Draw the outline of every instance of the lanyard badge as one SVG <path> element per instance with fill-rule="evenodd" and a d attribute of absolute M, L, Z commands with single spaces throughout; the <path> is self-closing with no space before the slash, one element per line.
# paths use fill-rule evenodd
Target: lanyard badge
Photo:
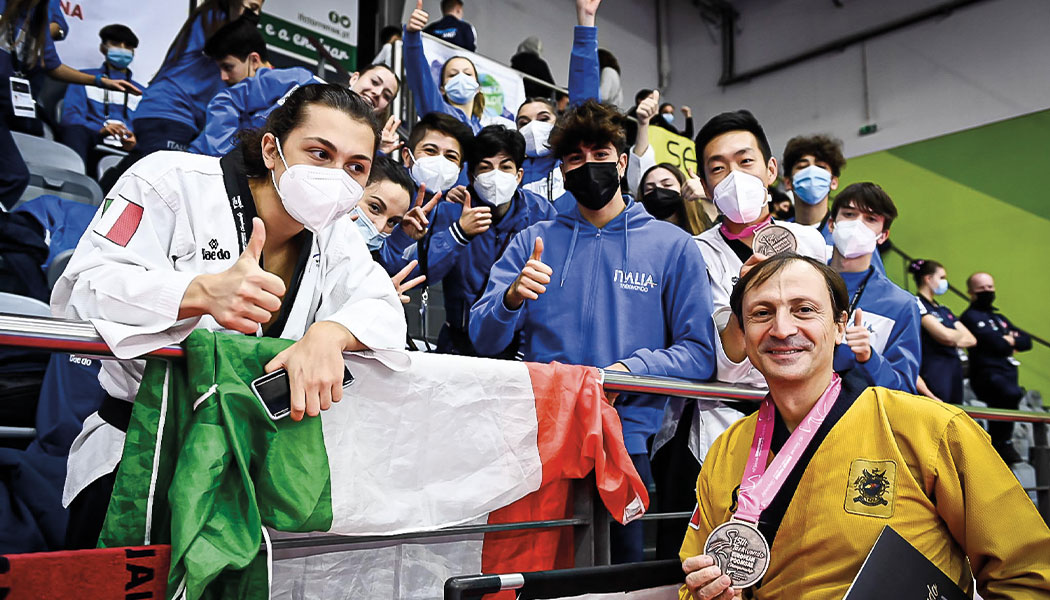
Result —
<path fill-rule="evenodd" d="M 13 75 L 9 77 L 11 100 L 14 116 L 26 118 L 36 118 L 35 104 L 32 95 L 30 82 L 24 78 Z"/>

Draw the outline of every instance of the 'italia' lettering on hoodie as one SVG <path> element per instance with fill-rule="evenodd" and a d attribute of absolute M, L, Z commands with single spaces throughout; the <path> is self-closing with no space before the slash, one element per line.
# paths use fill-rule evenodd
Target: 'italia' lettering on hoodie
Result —
<path fill-rule="evenodd" d="M 614 272 L 614 283 L 620 284 L 621 289 L 648 292 L 650 289 L 658 286 L 651 274 L 640 272 L 626 272 L 617 268 Z"/>

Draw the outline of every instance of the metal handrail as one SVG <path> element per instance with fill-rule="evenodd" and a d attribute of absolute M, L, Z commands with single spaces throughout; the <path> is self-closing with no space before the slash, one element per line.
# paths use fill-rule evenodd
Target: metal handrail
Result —
<path fill-rule="evenodd" d="M 435 537 L 448 537 L 486 533 L 579 526 L 588 525 L 590 520 L 579 518 L 564 519 L 455 526 L 428 531 L 389 535 L 360 536 L 331 534 L 276 539 L 271 542 L 273 550 L 297 549 L 382 542 L 425 539 Z"/>
<path fill-rule="evenodd" d="M 51 318 L 0 313 L 0 346 L 13 346 L 82 354 L 103 358 L 113 357 L 112 352 L 91 323 Z M 752 404 L 763 399 L 767 392 L 760 388 L 714 382 L 708 383 L 614 371 L 602 371 L 602 386 L 607 391 L 671 396 L 727 402 L 731 404 Z M 418 533 L 386 536 L 350 536 L 329 534 L 298 538 L 279 539 L 272 542 L 274 550 L 318 548 L 318 554 L 332 551 L 325 548 L 402 540 L 475 534 L 490 532 L 568 527 L 581 528 L 594 527 L 596 519 L 579 515 L 574 518 L 553 520 L 459 526 Z M 1045 424 L 1050 424 L 1050 413 L 975 407 L 962 407 L 972 418 L 1034 423 L 1041 429 L 1037 446 L 1045 446 Z M 185 352 L 181 346 L 171 345 L 150 352 L 146 356 L 173 359 L 184 358 Z M 644 520 L 684 518 L 686 513 L 647 514 Z M 1040 506 L 1050 506 L 1050 497 L 1042 486 L 1035 490 L 1040 494 Z M 1047 466 L 1035 465 L 1038 471 L 1050 468 L 1050 461 Z M 1036 476 L 1038 481 L 1046 478 L 1046 473 Z M 590 511 L 590 502 L 581 512 Z"/>
<path fill-rule="evenodd" d="M 103 357 L 113 357 L 112 352 L 90 322 L 73 321 L 54 318 L 29 316 L 0 313 L 0 346 L 14 346 Z M 603 371 L 603 387 L 608 391 L 625 392 L 735 402 L 760 401 L 767 394 L 764 389 L 741 385 L 715 382 L 698 382 L 680 379 L 613 371 Z M 964 410 L 974 418 L 1020 422 L 1050 423 L 1050 413 L 964 406 Z M 169 345 L 146 354 L 147 357 L 170 358 L 182 358 L 186 354 L 180 345 Z"/>

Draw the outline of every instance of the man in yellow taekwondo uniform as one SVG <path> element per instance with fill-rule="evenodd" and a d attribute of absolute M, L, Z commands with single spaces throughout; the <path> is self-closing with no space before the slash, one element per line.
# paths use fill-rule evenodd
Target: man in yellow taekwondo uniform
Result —
<path fill-rule="evenodd" d="M 859 344 L 843 280 L 825 265 L 790 253 L 763 260 L 759 257 L 745 264 L 731 299 L 732 313 L 742 327 L 747 356 L 768 382 L 770 393 L 758 412 L 734 424 L 713 443 L 697 482 L 698 503 L 680 551 L 686 577 L 680 599 L 725 600 L 735 597 L 841 599 L 885 526 L 890 526 L 970 595 L 975 585 L 984 600 L 1050 598 L 1050 532 L 1023 489 L 990 444 L 988 435 L 958 407 L 901 392 L 868 386 L 857 372 L 833 373 L 832 362 L 836 342 L 848 337 L 852 348 Z"/>

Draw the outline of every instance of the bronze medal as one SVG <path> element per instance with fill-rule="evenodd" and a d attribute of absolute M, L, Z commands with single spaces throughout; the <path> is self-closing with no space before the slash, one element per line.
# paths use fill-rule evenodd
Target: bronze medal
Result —
<path fill-rule="evenodd" d="M 769 566 L 770 549 L 767 540 L 753 523 L 737 520 L 731 520 L 714 529 L 705 541 L 704 554 L 711 556 L 722 572 L 730 577 L 734 588 L 743 589 L 750 587 L 762 579 Z"/>
<path fill-rule="evenodd" d="M 794 235 L 785 227 L 771 224 L 756 231 L 753 238 L 752 249 L 754 253 L 761 254 L 767 257 L 771 257 L 778 254 L 789 252 L 795 252 L 797 249 L 797 241 Z"/>

